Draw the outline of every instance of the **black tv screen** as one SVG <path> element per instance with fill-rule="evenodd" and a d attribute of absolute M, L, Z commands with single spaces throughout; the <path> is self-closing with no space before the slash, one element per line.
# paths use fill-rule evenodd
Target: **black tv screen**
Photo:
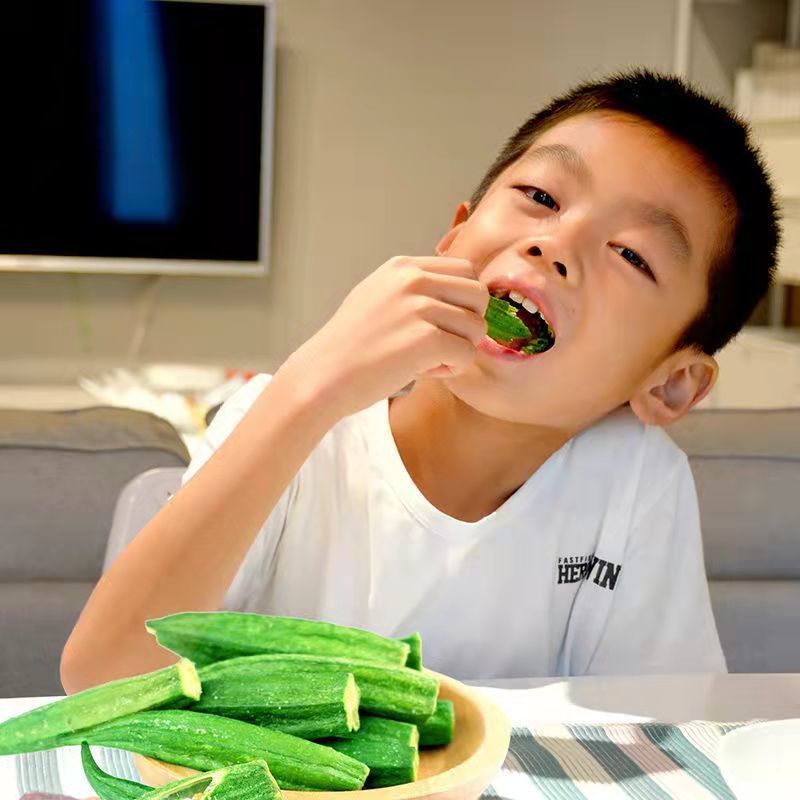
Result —
<path fill-rule="evenodd" d="M 0 149 L 0 263 L 9 255 L 15 265 L 54 263 L 82 268 L 83 259 L 190 261 L 207 268 L 216 264 L 262 266 L 268 195 L 269 115 L 270 91 L 264 91 L 269 3 L 195 2 L 188 0 L 61 0 L 57 3 L 19 2 L 3 4 L 0 14 L 2 32 L 0 91 L 5 145 Z"/>

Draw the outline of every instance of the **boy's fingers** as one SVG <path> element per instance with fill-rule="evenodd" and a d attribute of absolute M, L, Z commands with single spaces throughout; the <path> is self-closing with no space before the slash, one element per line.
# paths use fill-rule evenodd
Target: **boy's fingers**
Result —
<path fill-rule="evenodd" d="M 468 341 L 476 347 L 486 334 L 487 325 L 483 317 L 466 308 L 459 307 L 443 302 L 435 300 L 424 311 L 420 312 L 420 316 L 436 326 L 440 331 L 444 331 Z M 448 338 L 448 344 L 462 348 L 461 343 L 454 343 Z"/>
<path fill-rule="evenodd" d="M 412 292 L 426 295 L 473 311 L 481 316 L 485 314 L 489 298 L 487 289 L 475 276 L 471 262 L 466 259 L 425 257 L 419 258 L 397 259 L 396 267 L 404 271 L 408 278 L 407 289 Z"/>
<path fill-rule="evenodd" d="M 396 259 L 397 266 L 401 267 L 406 266 L 413 266 L 434 273 L 463 277 L 478 280 L 474 265 L 471 261 L 467 259 L 442 256 L 400 257 Z"/>
<path fill-rule="evenodd" d="M 440 329 L 437 333 L 442 359 L 442 366 L 448 366 L 453 374 L 457 373 L 468 367 L 475 360 L 476 347 L 469 341 L 458 334 Z"/>
<path fill-rule="evenodd" d="M 489 300 L 489 292 L 483 285 L 476 281 L 469 281 L 459 276 L 445 275 L 437 275 L 432 278 L 434 282 L 431 289 L 431 295 L 442 301 L 468 309 L 483 317 L 486 312 Z"/>

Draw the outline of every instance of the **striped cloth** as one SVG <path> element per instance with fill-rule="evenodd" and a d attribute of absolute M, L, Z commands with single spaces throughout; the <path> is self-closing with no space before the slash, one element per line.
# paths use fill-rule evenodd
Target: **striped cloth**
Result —
<path fill-rule="evenodd" d="M 73 746 L 14 756 L 16 769 L 17 793 L 9 800 L 53 800 L 82 800 L 95 796 L 84 775 L 81 762 L 80 748 Z M 93 746 L 92 753 L 100 768 L 112 775 L 141 782 L 130 753 L 110 748 Z"/>
<path fill-rule="evenodd" d="M 736 800 L 716 767 L 716 751 L 721 738 L 729 731 L 748 723 L 717 723 L 704 721 L 677 725 L 656 723 L 556 724 L 513 729 L 509 752 L 501 770 L 481 800 L 659 800 Z M 81 770 L 78 748 L 64 748 L 60 750 L 16 756 L 19 800 L 80 800 L 92 796 Z M 93 747 L 95 758 L 105 771 L 130 780 L 139 780 L 129 754 L 108 748 Z"/>
<path fill-rule="evenodd" d="M 716 762 L 718 744 L 726 733 L 747 723 L 718 723 L 701 721 L 677 725 L 660 723 L 554 724 L 513 730 L 509 751 L 503 767 L 483 797 L 510 800 L 654 800 L 737 800 L 720 774 Z"/>

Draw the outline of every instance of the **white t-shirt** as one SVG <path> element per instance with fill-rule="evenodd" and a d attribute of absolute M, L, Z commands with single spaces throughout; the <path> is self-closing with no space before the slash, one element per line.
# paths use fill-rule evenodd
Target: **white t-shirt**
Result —
<path fill-rule="evenodd" d="M 224 609 L 325 620 L 396 637 L 421 632 L 425 666 L 464 679 L 621 673 L 725 672 L 725 665 L 711 609 L 704 566 L 695 488 L 686 456 L 661 429 L 642 425 L 628 409 L 618 411 L 571 440 L 545 462 L 501 507 L 475 523 L 458 520 L 440 511 L 427 500 L 409 476 L 393 440 L 386 399 L 341 420 L 329 430 L 292 480 L 258 534 L 224 599 Z M 186 474 L 187 481 L 222 443 L 272 377 L 260 374 L 219 410 Z"/>

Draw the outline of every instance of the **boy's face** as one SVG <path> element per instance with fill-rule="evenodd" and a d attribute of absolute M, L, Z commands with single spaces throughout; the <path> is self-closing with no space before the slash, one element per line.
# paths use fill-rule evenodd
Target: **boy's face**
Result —
<path fill-rule="evenodd" d="M 555 345 L 548 351 L 528 358 L 494 354 L 484 341 L 470 369 L 445 381 L 452 392 L 469 405 L 498 419 L 554 427 L 573 434 L 630 400 L 643 393 L 648 402 L 680 401 L 686 379 L 715 378 L 714 360 L 691 351 L 673 352 L 680 335 L 706 304 L 709 265 L 727 230 L 722 199 L 692 150 L 638 119 L 619 115 L 592 113 L 569 118 L 543 133 L 522 157 L 501 173 L 468 219 L 462 206 L 455 226 L 439 245 L 448 256 L 471 259 L 479 280 L 491 290 L 517 280 L 531 290 L 555 334 Z M 698 384 L 699 397 L 708 388 Z"/>

